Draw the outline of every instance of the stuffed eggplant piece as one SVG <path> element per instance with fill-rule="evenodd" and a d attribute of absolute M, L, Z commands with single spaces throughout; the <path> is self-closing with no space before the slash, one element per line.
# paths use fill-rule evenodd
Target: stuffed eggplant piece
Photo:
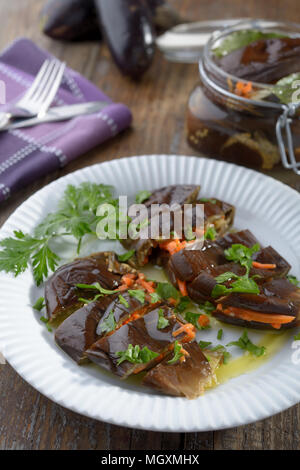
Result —
<path fill-rule="evenodd" d="M 77 289 L 77 284 L 85 284 L 90 285 L 98 282 L 103 287 L 110 290 L 117 289 L 121 283 L 122 276 L 129 272 L 135 271 L 125 263 L 119 263 L 114 252 L 104 252 L 94 254 L 85 258 L 79 258 L 71 263 L 62 266 L 46 281 L 45 288 L 45 297 L 48 319 L 52 322 L 58 318 L 68 316 L 84 304 L 79 300 L 81 297 L 88 298 L 93 298 L 96 293 L 93 291 Z"/>
<path fill-rule="evenodd" d="M 154 308 L 150 306 L 150 311 L 140 318 L 124 325 L 113 333 L 102 338 L 93 344 L 86 352 L 88 358 L 93 362 L 119 376 L 124 379 L 132 374 L 136 374 L 151 367 L 158 362 L 162 360 L 167 353 L 172 349 L 176 340 L 180 342 L 185 341 L 188 336 L 185 326 L 177 320 L 173 312 L 169 307 L 165 306 Z"/>
<path fill-rule="evenodd" d="M 133 297 L 127 292 L 123 292 L 119 294 L 108 295 L 85 305 L 70 316 L 58 327 L 55 333 L 55 339 L 58 345 L 74 360 L 79 364 L 89 362 L 84 352 L 103 336 L 119 328 L 125 322 L 143 315 L 149 306 L 148 302 L 140 302 L 137 298 Z"/>
<path fill-rule="evenodd" d="M 215 372 L 221 363 L 223 357 L 222 353 L 214 352 L 209 352 L 209 362 L 196 342 L 192 342 L 183 346 L 187 354 L 184 362 L 178 361 L 173 364 L 169 364 L 170 356 L 168 356 L 160 363 L 147 372 L 143 380 L 143 384 L 159 391 L 167 395 L 178 396 L 184 396 L 190 399 L 194 399 L 202 395 L 206 389 L 213 385 L 215 377 Z"/>
<path fill-rule="evenodd" d="M 182 207 L 186 204 L 193 204 L 196 200 L 201 186 L 193 185 L 173 185 L 161 188 L 153 192 L 146 200 L 142 201 L 147 210 L 149 225 L 145 228 L 147 238 L 129 238 L 121 242 L 129 250 L 135 249 L 135 255 L 131 258 L 129 262 L 131 265 L 140 267 L 145 265 L 149 260 L 149 258 L 153 251 L 153 249 L 158 247 L 158 243 L 157 240 L 151 239 L 151 228 L 152 224 L 156 224 L 158 216 L 161 212 L 161 208 L 157 207 L 165 204 L 169 206 L 170 209 L 176 205 L 178 207 Z M 172 210 L 170 213 L 170 231 L 172 231 L 174 222 Z M 137 218 L 132 218 L 131 224 L 137 224 Z M 162 228 L 160 219 L 159 218 L 158 225 L 159 232 Z M 151 224 L 151 215 L 153 219 Z M 157 205 L 156 209 L 154 205 Z"/>
<path fill-rule="evenodd" d="M 151 65 L 155 49 L 155 34 L 153 26 L 152 15 L 146 0 L 116 0 L 112 1 L 94 0 L 102 30 L 111 53 L 115 61 L 121 72 L 135 79 L 139 78 Z"/>
<path fill-rule="evenodd" d="M 260 292 L 258 295 L 242 293 L 232 293 L 217 299 L 217 307 L 213 314 L 216 318 L 227 323 L 253 328 L 262 329 L 283 329 L 292 328 L 298 325 L 300 320 L 300 289 L 295 286 L 287 279 L 274 279 L 266 282 L 260 286 Z"/>
<path fill-rule="evenodd" d="M 42 31 L 51 38 L 69 41 L 76 41 L 100 39 L 101 37 L 100 27 L 98 23 L 94 2 L 94 0 L 49 0 L 44 7 L 41 14 Z"/>

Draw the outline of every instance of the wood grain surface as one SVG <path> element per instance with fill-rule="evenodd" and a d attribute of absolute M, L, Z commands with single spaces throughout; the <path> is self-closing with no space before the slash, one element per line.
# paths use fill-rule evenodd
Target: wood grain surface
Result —
<path fill-rule="evenodd" d="M 137 154 L 170 153 L 193 155 L 194 151 L 186 144 L 185 129 L 185 110 L 188 94 L 198 79 L 197 65 L 172 64 L 165 61 L 158 52 L 153 65 L 140 83 L 136 84 L 121 76 L 112 62 L 105 46 L 96 42 L 76 45 L 53 41 L 43 36 L 39 29 L 39 13 L 44 0 L 0 0 L 1 27 L 0 32 L 0 49 L 19 36 L 29 37 L 85 76 L 115 100 L 128 104 L 134 115 L 134 126 L 120 136 L 83 156 L 63 169 L 40 180 L 16 194 L 0 207 L 0 225 L 31 194 L 53 180 L 75 170 L 95 163 Z M 300 449 L 299 432 L 300 407 L 296 406 L 269 419 L 250 425 L 218 432 L 175 434 L 146 432 L 114 426 L 86 418 L 60 407 L 41 395 L 21 379 L 9 365 L 0 365 L 0 449 L 127 449 L 171 450 L 178 449 L 196 450 L 211 449 Z M 300 9 L 299 0 L 170 0 L 183 14 L 201 20 L 236 17 L 259 17 L 300 22 Z M 278 168 L 270 174 L 300 191 L 300 178 L 290 172 Z"/>

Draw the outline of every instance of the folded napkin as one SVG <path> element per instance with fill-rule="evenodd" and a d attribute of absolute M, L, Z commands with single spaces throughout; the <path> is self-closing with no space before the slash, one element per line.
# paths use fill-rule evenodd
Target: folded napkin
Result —
<path fill-rule="evenodd" d="M 119 133 L 131 124 L 132 117 L 128 108 L 123 104 L 115 103 L 85 78 L 73 70 L 67 68 L 59 91 L 54 101 L 54 106 L 92 101 L 106 101 L 109 105 L 99 112 L 91 115 L 81 116 L 68 121 L 57 123 L 46 123 L 30 128 L 9 131 L 0 133 L 0 202 L 9 197 L 12 192 L 32 182 L 38 178 L 65 165 L 89 150 Z M 0 80 L 6 84 L 6 105 L 0 106 L 0 111 L 6 110 L 9 104 L 17 100 L 26 91 L 33 81 L 45 59 L 51 57 L 49 53 L 37 47 L 34 43 L 27 39 L 23 38 L 17 40 L 0 55 Z"/>

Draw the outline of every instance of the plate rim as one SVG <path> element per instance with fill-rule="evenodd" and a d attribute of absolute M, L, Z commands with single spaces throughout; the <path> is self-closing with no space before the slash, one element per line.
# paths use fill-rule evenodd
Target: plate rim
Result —
<path fill-rule="evenodd" d="M 87 417 L 98 420 L 102 420 L 111 424 L 138 429 L 161 432 L 200 432 L 218 430 L 244 425 L 272 416 L 289 408 L 300 401 L 300 386 L 298 390 L 298 396 L 285 405 L 281 405 L 280 408 L 271 412 L 262 412 L 261 415 L 252 419 L 243 420 L 242 424 L 235 418 L 229 426 L 220 424 L 216 427 L 202 427 L 197 425 L 192 427 L 180 426 L 173 429 L 170 425 L 158 426 L 154 424 L 147 425 L 133 424 L 119 417 L 106 417 L 96 416 L 92 413 L 86 410 L 78 410 L 77 406 L 71 404 L 65 403 L 64 399 L 58 399 L 46 393 L 43 387 L 32 383 L 28 380 L 25 372 L 20 372 L 17 362 L 13 358 L 13 354 L 9 354 L 0 330 L 0 338 L 6 360 L 25 381 L 40 393 L 61 406 Z M 270 176 L 248 168 L 214 159 L 190 155 L 156 154 L 148 154 L 125 157 L 118 157 L 112 160 L 97 163 L 77 170 L 61 177 L 51 182 L 31 195 L 19 206 L 15 210 L 9 217 L 2 226 L 0 230 L 0 238 L 15 217 L 19 215 L 33 197 L 38 197 L 38 195 L 44 192 L 51 191 L 54 186 L 59 185 L 62 180 L 67 181 L 68 179 L 81 173 L 85 170 L 91 170 L 96 167 L 98 168 L 104 165 L 109 165 L 115 162 L 125 161 L 125 162 L 144 159 L 155 158 L 172 158 L 178 160 L 184 160 L 185 165 L 188 159 L 195 161 L 202 160 L 227 168 L 238 169 L 246 174 L 258 177 L 263 180 L 267 179 L 270 184 L 277 186 L 300 199 L 300 195 L 295 189 L 290 187 L 284 183 L 275 179 Z M 2 274 L 3 277 L 9 278 L 11 282 L 14 278 Z M 2 302 L 0 299 L 0 312 L 2 307 Z M 174 399 L 169 397 L 163 397 L 170 400 Z"/>

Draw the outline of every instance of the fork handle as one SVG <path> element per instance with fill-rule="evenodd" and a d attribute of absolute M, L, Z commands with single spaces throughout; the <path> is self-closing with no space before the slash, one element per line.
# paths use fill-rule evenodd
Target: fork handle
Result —
<path fill-rule="evenodd" d="M 10 113 L 2 112 L 0 114 L 0 129 L 2 129 L 4 128 L 10 123 L 12 116 Z"/>

